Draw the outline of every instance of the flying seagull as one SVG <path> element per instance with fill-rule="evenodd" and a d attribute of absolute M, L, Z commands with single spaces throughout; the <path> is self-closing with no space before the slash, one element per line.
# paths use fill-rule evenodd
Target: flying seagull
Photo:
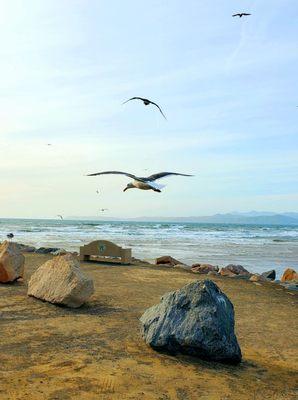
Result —
<path fill-rule="evenodd" d="M 63 216 L 61 215 L 57 215 L 57 217 L 58 217 L 62 220 L 63 220 Z"/>
<path fill-rule="evenodd" d="M 96 193 L 99 194 L 100 193 L 99 190 L 96 190 Z"/>
<path fill-rule="evenodd" d="M 159 110 L 161 114 L 162 114 L 165 119 L 167 119 L 159 105 L 154 102 L 151 101 L 147 99 L 139 97 L 133 97 L 123 103 L 124 104 L 132 100 L 139 100 L 143 101 L 144 105 L 146 106 L 150 104 L 155 105 Z"/>
<path fill-rule="evenodd" d="M 100 212 L 108 211 L 109 210 L 105 208 L 101 208 L 103 209 L 100 209 Z"/>
<path fill-rule="evenodd" d="M 135 180 L 128 184 L 124 190 L 123 189 L 124 193 L 127 189 L 137 188 L 143 190 L 152 190 L 156 192 L 161 192 L 161 189 L 166 185 L 163 185 L 156 183 L 156 180 L 169 176 L 175 175 L 180 176 L 185 176 L 189 177 L 194 175 L 183 174 L 172 172 L 163 172 L 151 175 L 148 177 L 138 177 L 132 174 L 124 172 L 118 171 L 107 171 L 91 174 L 86 175 L 89 176 L 93 176 L 111 174 L 117 174 L 124 175 Z"/>
<path fill-rule="evenodd" d="M 233 17 L 237 17 L 237 15 L 240 19 L 241 18 L 244 16 L 249 16 L 252 14 L 248 13 L 237 13 L 231 16 Z"/>
<path fill-rule="evenodd" d="M 8 235 L 7 233 L 7 238 L 9 239 L 13 239 L 14 238 L 14 234 L 13 233 L 9 233 Z"/>

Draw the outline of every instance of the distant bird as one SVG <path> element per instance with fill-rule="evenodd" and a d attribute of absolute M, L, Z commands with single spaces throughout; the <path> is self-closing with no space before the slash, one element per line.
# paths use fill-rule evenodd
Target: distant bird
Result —
<path fill-rule="evenodd" d="M 93 176 L 109 174 L 117 174 L 124 175 L 135 180 L 128 184 L 124 190 L 124 193 L 127 189 L 136 188 L 143 190 L 152 190 L 156 192 L 161 192 L 161 189 L 166 185 L 161 185 L 155 182 L 157 180 L 163 178 L 167 176 L 176 175 L 181 176 L 185 176 L 189 177 L 194 175 L 190 175 L 172 172 L 163 172 L 152 175 L 148 177 L 138 177 L 134 175 L 125 172 L 117 171 L 105 171 L 107 172 L 102 172 L 91 174 L 86 175 L 89 176 Z"/>
<path fill-rule="evenodd" d="M 9 233 L 8 235 L 7 233 L 7 238 L 9 239 L 13 239 L 14 238 L 14 234 L 13 233 Z"/>
<path fill-rule="evenodd" d="M 167 119 L 159 105 L 154 102 L 151 101 L 147 99 L 139 97 L 134 97 L 132 98 L 131 98 L 123 103 L 124 104 L 132 100 L 139 100 L 143 101 L 144 105 L 146 106 L 150 104 L 154 105 L 158 108 L 160 112 L 163 116 L 166 120 Z"/>
<path fill-rule="evenodd" d="M 101 208 L 103 209 L 100 209 L 100 212 L 108 211 L 109 210 L 105 208 Z"/>
<path fill-rule="evenodd" d="M 231 16 L 233 17 L 237 17 L 237 15 L 240 19 L 241 18 L 244 16 L 249 16 L 252 14 L 248 13 L 237 13 Z"/>
<path fill-rule="evenodd" d="M 47 146 L 52 146 L 52 144 L 50 143 L 48 143 Z"/>
<path fill-rule="evenodd" d="M 96 190 L 96 193 L 99 194 L 100 193 L 99 190 Z"/>
<path fill-rule="evenodd" d="M 58 217 L 62 220 L 63 220 L 63 216 L 61 215 L 57 215 L 57 217 Z"/>

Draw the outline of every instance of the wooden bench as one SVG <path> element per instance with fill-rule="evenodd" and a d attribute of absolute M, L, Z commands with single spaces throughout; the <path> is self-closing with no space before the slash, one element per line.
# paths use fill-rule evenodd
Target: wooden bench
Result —
<path fill-rule="evenodd" d="M 109 241 L 102 240 L 98 240 L 90 243 L 86 245 L 80 247 L 80 261 L 93 261 L 114 263 L 125 264 L 131 264 L 131 249 L 125 249 Z"/>

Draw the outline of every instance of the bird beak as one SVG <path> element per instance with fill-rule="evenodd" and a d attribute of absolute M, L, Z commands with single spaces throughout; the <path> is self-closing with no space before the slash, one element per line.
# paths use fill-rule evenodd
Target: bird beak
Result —
<path fill-rule="evenodd" d="M 128 188 L 127 187 L 122 191 L 125 192 Z"/>

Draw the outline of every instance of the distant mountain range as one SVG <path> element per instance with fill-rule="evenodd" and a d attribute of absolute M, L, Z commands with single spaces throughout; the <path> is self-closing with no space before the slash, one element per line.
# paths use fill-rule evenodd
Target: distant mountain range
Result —
<path fill-rule="evenodd" d="M 223 214 L 217 214 L 209 216 L 172 217 L 145 217 L 147 216 L 132 218 L 121 218 L 97 216 L 93 216 L 67 217 L 70 219 L 112 221 L 133 221 L 156 222 L 186 222 L 209 223 L 242 224 L 265 225 L 298 225 L 298 212 L 287 212 L 283 213 L 263 212 L 252 211 L 248 212 L 235 212 Z"/>

